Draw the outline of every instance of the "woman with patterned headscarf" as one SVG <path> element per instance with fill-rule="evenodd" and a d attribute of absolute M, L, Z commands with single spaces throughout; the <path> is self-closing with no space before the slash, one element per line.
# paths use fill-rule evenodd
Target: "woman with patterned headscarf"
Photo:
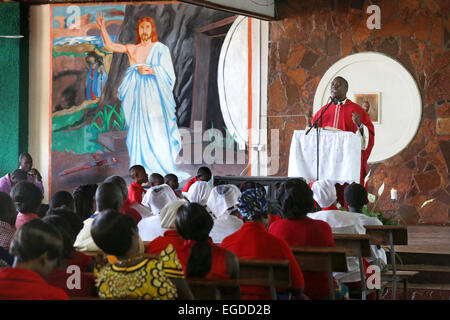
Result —
<path fill-rule="evenodd" d="M 291 250 L 285 241 L 268 233 L 268 227 L 270 218 L 267 212 L 268 208 L 268 202 L 266 198 L 266 193 L 264 188 L 255 188 L 244 191 L 238 199 L 237 205 L 244 222 L 243 226 L 236 232 L 227 237 L 222 241 L 221 246 L 235 253 L 238 258 L 273 259 L 289 260 L 290 264 L 291 278 L 291 287 L 289 289 L 293 297 L 297 299 L 306 299 L 303 293 L 304 281 L 302 272 Z M 241 287 L 241 299 L 270 299 L 270 294 L 269 289 L 260 287 Z"/>

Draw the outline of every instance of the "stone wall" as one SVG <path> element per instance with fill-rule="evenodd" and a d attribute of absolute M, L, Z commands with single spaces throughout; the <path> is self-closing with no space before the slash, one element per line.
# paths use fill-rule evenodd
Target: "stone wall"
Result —
<path fill-rule="evenodd" d="M 366 25 L 368 0 L 324 0 L 320 1 L 306 0 L 286 0 L 279 3 L 278 10 L 282 20 L 270 22 L 269 80 L 268 129 L 280 129 L 280 170 L 272 175 L 287 175 L 289 150 L 293 130 L 304 129 L 311 119 L 314 94 L 321 78 L 328 68 L 341 58 L 354 53 L 371 51 L 384 53 L 400 62 L 413 76 L 421 92 L 423 111 L 420 127 L 414 139 L 401 153 L 380 163 L 368 165 L 372 172 L 368 186 L 369 192 L 376 194 L 378 187 L 384 182 L 387 188 L 376 207 L 389 215 L 395 211 L 390 199 L 389 189 L 397 188 L 399 200 L 396 207 L 402 222 L 408 224 L 450 224 L 450 186 L 448 169 L 450 165 L 450 68 L 449 38 L 450 26 L 449 20 L 450 2 L 443 0 L 388 0 L 370 1 L 381 8 L 381 30 L 369 30 Z M 436 200 L 419 210 L 423 202 L 432 198 Z"/>

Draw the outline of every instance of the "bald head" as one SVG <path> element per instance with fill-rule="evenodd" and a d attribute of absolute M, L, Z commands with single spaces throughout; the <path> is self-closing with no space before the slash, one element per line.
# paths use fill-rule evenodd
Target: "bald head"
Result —
<path fill-rule="evenodd" d="M 119 186 L 114 183 L 108 182 L 100 185 L 97 189 L 95 196 L 97 211 L 101 211 L 109 209 L 120 211 L 124 201 L 123 195 L 121 190 Z"/>
<path fill-rule="evenodd" d="M 110 176 L 104 180 L 104 183 L 111 183 L 115 184 L 119 187 L 122 192 L 124 200 L 128 198 L 128 191 L 126 182 L 122 177 L 118 176 Z"/>

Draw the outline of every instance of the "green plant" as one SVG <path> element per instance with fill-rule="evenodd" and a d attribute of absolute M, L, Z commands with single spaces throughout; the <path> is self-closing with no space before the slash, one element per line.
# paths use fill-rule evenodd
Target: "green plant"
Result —
<path fill-rule="evenodd" d="M 96 114 L 92 121 L 92 125 L 97 128 L 99 132 L 104 133 L 102 132 L 107 132 L 115 128 L 116 128 L 120 131 L 125 131 L 125 123 L 124 116 L 122 108 L 120 108 L 120 114 L 116 110 L 116 104 L 113 106 L 107 105 L 101 110 Z M 96 120 L 101 119 L 101 125 L 99 126 Z M 115 119 L 112 117 L 115 116 Z"/>

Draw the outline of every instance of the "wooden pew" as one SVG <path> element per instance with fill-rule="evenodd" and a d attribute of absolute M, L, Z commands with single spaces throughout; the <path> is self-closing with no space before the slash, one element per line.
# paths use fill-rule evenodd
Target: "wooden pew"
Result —
<path fill-rule="evenodd" d="M 369 235 L 351 234 L 333 234 L 334 240 L 336 247 L 344 248 L 347 257 L 357 257 L 359 264 L 360 275 L 361 281 L 361 299 L 366 300 L 368 292 L 365 281 L 365 274 L 364 270 L 363 257 L 369 257 L 371 256 L 369 240 Z"/>
<path fill-rule="evenodd" d="M 408 235 L 406 226 L 396 226 L 384 225 L 380 226 L 366 225 L 365 227 L 367 236 L 369 235 L 371 245 L 388 245 L 391 259 L 391 266 L 390 270 L 381 274 L 381 282 L 385 281 L 392 282 L 392 299 L 396 299 L 397 282 L 403 282 L 403 299 L 407 299 L 407 287 L 408 279 L 418 273 L 418 271 L 409 271 L 405 270 L 401 271 L 397 270 L 395 252 L 395 245 L 408 245 Z"/>
<path fill-rule="evenodd" d="M 253 259 L 239 258 L 239 282 L 241 286 L 261 286 L 270 288 L 271 299 L 275 300 L 277 299 L 276 288 L 285 288 L 287 289 L 291 287 L 290 269 L 289 260 L 279 260 L 257 259 Z"/>
<path fill-rule="evenodd" d="M 333 276 L 332 272 L 348 272 L 345 252 L 344 248 L 332 247 L 321 247 L 299 246 L 291 246 L 291 249 L 302 271 L 311 272 L 328 272 L 329 287 L 332 300 L 335 300 L 335 294 Z"/>
<path fill-rule="evenodd" d="M 194 278 L 185 278 L 196 300 L 240 300 L 240 286 L 239 279 L 216 279 Z"/>

